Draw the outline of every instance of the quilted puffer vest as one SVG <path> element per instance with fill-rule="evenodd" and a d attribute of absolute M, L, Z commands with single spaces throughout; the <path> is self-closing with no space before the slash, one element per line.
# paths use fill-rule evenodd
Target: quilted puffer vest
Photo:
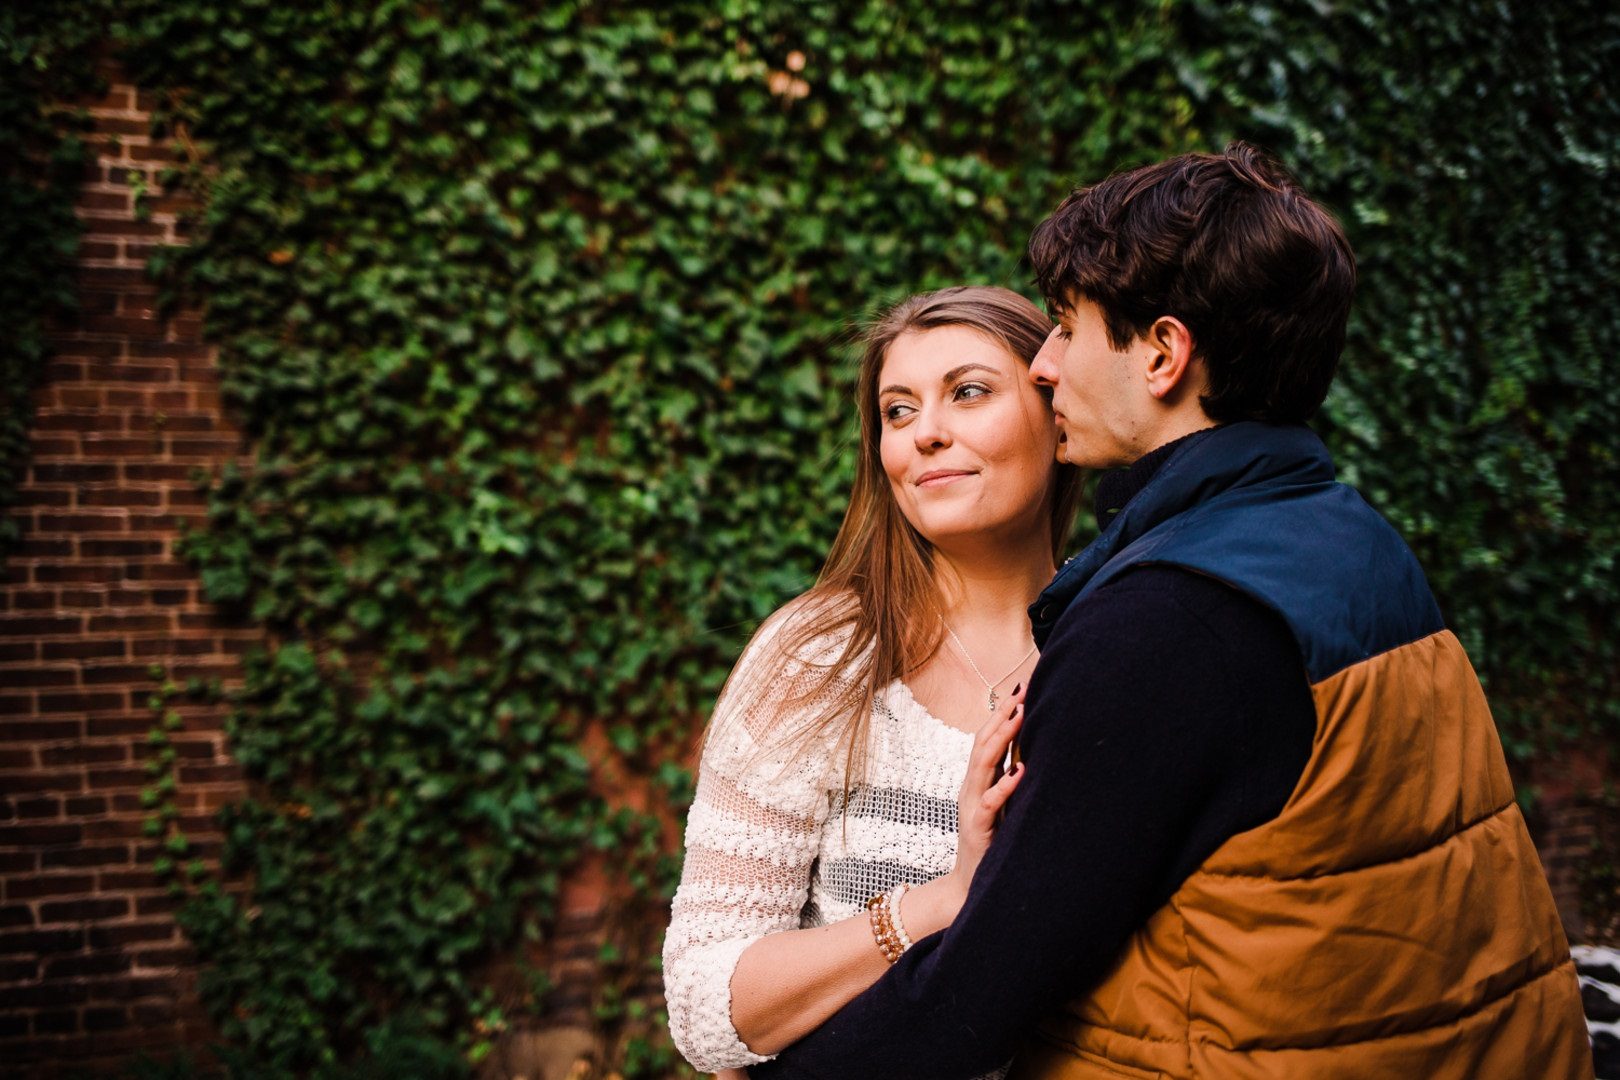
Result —
<path fill-rule="evenodd" d="M 1592 1066 L 1569 949 L 1521 815 L 1484 694 L 1459 641 L 1445 626 L 1416 561 L 1394 531 L 1349 488 L 1336 482 L 1325 448 L 1307 428 L 1241 423 L 1218 429 L 1173 455 L 1093 545 L 1070 563 L 1031 610 L 1041 640 L 1065 607 L 1137 564 L 1173 564 L 1219 579 L 1278 611 L 1295 634 L 1317 711 L 1314 747 L 1299 783 L 1278 817 L 1221 845 L 1127 944 L 1113 969 L 1090 992 L 1049 1015 L 1017 1061 L 1014 1078 L 1590 1078 Z"/>

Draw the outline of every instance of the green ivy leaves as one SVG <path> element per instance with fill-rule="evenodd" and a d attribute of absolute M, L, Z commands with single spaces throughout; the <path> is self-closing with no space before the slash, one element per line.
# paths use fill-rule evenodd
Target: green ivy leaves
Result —
<path fill-rule="evenodd" d="M 344 5 L 175 2 L 126 5 L 116 34 L 144 87 L 170 89 L 167 123 L 184 126 L 203 162 L 184 179 L 205 197 L 195 244 L 156 261 L 168 281 L 204 299 L 230 402 L 258 447 L 255 463 L 212 481 L 207 524 L 184 541 L 210 596 L 264 624 L 272 646 L 250 660 L 231 724 L 234 753 L 259 783 L 255 797 L 227 812 L 227 880 L 195 889 L 185 927 L 210 965 L 204 997 L 254 1067 L 298 1075 L 376 1053 L 389 1017 L 408 1017 L 479 1058 L 505 1020 L 482 973 L 544 932 L 567 874 L 587 849 L 611 851 L 619 877 L 655 906 L 672 882 L 657 820 L 627 806 L 634 787 L 679 810 L 692 794 L 683 752 L 751 626 L 810 582 L 845 504 L 853 443 L 848 329 L 866 310 L 908 292 L 966 281 L 1027 287 L 1027 232 L 1071 187 L 1125 166 L 1244 135 L 1274 147 L 1343 218 L 1361 257 L 1363 282 L 1343 375 L 1321 421 L 1345 472 L 1409 537 L 1487 679 L 1512 748 L 1594 727 L 1612 736 L 1620 700 L 1615 639 L 1619 392 L 1602 367 L 1620 345 L 1605 292 L 1616 276 L 1614 15 L 1593 2 L 1522 11 L 1294 2 L 1016 5 L 987 20 L 980 4 L 936 5 L 925 19 L 872 1 L 628 5 L 405 2 Z M 651 947 L 629 935 L 605 964 L 596 1013 L 627 1077 L 673 1068 L 636 993 Z M 42 253 L 3 288 L 36 288 Z M 36 25 L 28 48 L 55 47 Z"/>

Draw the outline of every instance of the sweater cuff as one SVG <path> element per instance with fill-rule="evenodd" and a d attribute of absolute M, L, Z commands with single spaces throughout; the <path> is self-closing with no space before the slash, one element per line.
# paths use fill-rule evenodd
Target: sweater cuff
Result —
<path fill-rule="evenodd" d="M 700 1073 L 758 1065 L 774 1058 L 753 1053 L 737 1034 L 732 1019 L 731 981 L 741 955 L 757 938 L 738 938 L 719 941 L 691 950 L 677 965 L 665 965 L 665 992 L 670 1034 L 679 1052 Z"/>

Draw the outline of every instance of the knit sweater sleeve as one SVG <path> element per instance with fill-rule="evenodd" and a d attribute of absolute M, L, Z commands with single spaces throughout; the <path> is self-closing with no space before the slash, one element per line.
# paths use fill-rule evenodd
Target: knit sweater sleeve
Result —
<path fill-rule="evenodd" d="M 812 867 L 829 810 L 828 790 L 832 755 L 822 740 L 795 739 L 796 729 L 816 714 L 815 702 L 793 704 L 818 675 L 819 666 L 783 656 L 781 617 L 767 623 L 740 659 L 715 710 L 699 766 L 697 790 L 686 828 L 684 865 L 663 950 L 664 979 L 670 1031 L 677 1048 L 694 1068 L 707 1073 L 771 1060 L 752 1052 L 737 1034 L 731 1018 L 731 980 L 741 954 L 753 943 L 772 933 L 797 928 L 809 892 Z"/>

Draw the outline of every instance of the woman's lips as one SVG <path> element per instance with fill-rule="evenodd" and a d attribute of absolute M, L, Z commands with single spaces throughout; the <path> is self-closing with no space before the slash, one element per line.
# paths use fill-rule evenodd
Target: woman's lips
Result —
<path fill-rule="evenodd" d="M 957 480 L 974 475 L 972 471 L 952 470 L 933 470 L 918 477 L 914 483 L 919 487 L 937 487 L 944 486 Z"/>

